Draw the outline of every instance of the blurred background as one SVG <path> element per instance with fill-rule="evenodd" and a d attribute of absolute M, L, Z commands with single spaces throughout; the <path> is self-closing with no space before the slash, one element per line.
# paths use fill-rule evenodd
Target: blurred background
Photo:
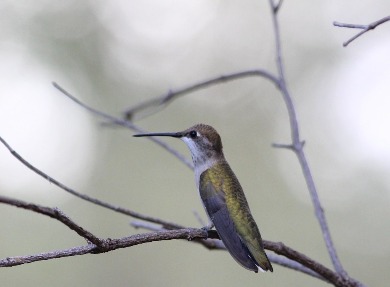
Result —
<path fill-rule="evenodd" d="M 193 227 L 201 226 L 192 211 L 206 218 L 195 188 L 192 171 L 152 142 L 134 138 L 130 130 L 102 126 L 102 121 L 66 98 L 50 84 L 55 81 L 90 106 L 120 117 L 125 109 L 148 99 L 211 77 L 260 67 L 275 73 L 274 38 L 268 1 L 173 1 L 144 1 L 104 0 L 98 1 L 2 0 L 0 7 L 0 136 L 32 164 L 77 191 L 149 215 Z M 384 24 L 344 48 L 341 44 L 359 31 L 332 26 L 333 21 L 366 24 L 389 15 L 390 1 L 307 1 L 285 1 L 279 15 L 287 80 L 294 100 L 307 155 L 340 259 L 351 276 L 370 286 L 385 286 L 390 279 L 390 177 L 390 112 L 389 66 L 390 62 L 390 24 Z M 222 136 L 226 156 L 244 188 L 254 216 L 265 239 L 282 242 L 331 267 L 298 162 L 292 152 L 271 147 L 271 143 L 290 143 L 290 133 L 286 110 L 280 94 L 271 83 L 261 78 L 249 78 L 223 84 L 182 97 L 158 113 L 136 119 L 137 124 L 149 131 L 178 131 L 200 122 L 214 126 Z M 255 274 L 241 268 L 226 252 L 211 251 L 183 240 L 147 244 L 99 255 L 88 255 L 28 264 L 0 270 L 2 286 L 207 286 L 292 286 L 326 286 L 322 282 L 275 265 L 274 273 Z M 58 207 L 79 224 L 102 238 L 115 238 L 143 232 L 129 226 L 132 219 L 80 200 L 64 192 L 21 165 L 4 147 L 0 147 L 0 194 L 47 206 Z M 0 205 L 1 257 L 33 254 L 84 245 L 85 241 L 61 224 L 44 216 L 5 205 Z M 182 142 L 172 139 L 166 140 L 189 158 L 189 153 Z"/>

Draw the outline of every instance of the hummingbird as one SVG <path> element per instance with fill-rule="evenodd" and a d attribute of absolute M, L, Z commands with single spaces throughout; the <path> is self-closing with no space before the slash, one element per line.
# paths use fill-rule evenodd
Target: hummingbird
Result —
<path fill-rule="evenodd" d="M 196 185 L 206 212 L 226 248 L 233 258 L 242 266 L 247 269 L 255 272 L 262 271 L 273 271 L 272 266 L 264 250 L 262 239 L 256 223 L 252 215 L 247 201 L 242 188 L 236 176 L 230 167 L 224 155 L 221 138 L 215 129 L 209 125 L 201 124 L 197 124 L 181 132 L 165 133 L 154 133 L 136 134 L 135 137 L 165 136 L 181 139 L 188 147 L 191 153 L 194 166 L 195 178 Z"/>

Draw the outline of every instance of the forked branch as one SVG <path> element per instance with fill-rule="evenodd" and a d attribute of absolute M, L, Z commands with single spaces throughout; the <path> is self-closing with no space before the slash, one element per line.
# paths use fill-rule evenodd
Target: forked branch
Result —
<path fill-rule="evenodd" d="M 149 115 L 154 113 L 159 110 L 165 107 L 174 100 L 182 96 L 187 95 L 196 91 L 220 84 L 225 83 L 232 81 L 249 77 L 261 77 L 266 79 L 270 81 L 275 85 L 279 85 L 279 82 L 277 78 L 269 72 L 261 69 L 256 69 L 254 70 L 250 70 L 223 75 L 213 78 L 204 80 L 194 84 L 189 85 L 189 86 L 174 90 L 169 90 L 166 94 L 147 100 L 136 105 L 130 108 L 125 111 L 125 118 L 129 121 L 133 121 L 141 117 L 137 115 L 141 113 L 141 112 L 146 113 Z"/>
<path fill-rule="evenodd" d="M 390 16 L 388 16 L 378 20 L 366 25 L 356 24 L 352 24 L 337 22 L 338 21 L 333 22 L 333 25 L 339 27 L 346 28 L 361 29 L 361 31 L 343 43 L 344 48 L 350 44 L 350 43 L 367 32 L 371 30 L 373 30 L 378 26 L 388 21 L 390 21 Z"/>

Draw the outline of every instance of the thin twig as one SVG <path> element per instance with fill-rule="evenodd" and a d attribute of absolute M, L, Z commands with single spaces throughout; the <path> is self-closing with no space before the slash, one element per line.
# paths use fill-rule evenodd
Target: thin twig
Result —
<path fill-rule="evenodd" d="M 8 149 L 10 153 L 24 165 L 34 172 L 55 185 L 61 189 L 77 197 L 92 203 L 114 211 L 120 213 L 136 218 L 163 225 L 164 226 L 174 228 L 181 228 L 183 227 L 177 224 L 141 214 L 125 208 L 117 206 L 111 204 L 95 198 L 89 196 L 76 191 L 67 186 L 45 173 L 34 166 L 26 160 L 20 155 L 0 136 L 0 142 Z"/>
<path fill-rule="evenodd" d="M 273 10 L 273 11 L 276 15 L 277 14 L 281 7 L 283 3 L 283 0 L 279 0 L 275 5 L 274 1 L 272 1 L 272 5 L 271 3 Z"/>
<path fill-rule="evenodd" d="M 129 120 L 134 120 L 137 114 L 147 109 L 154 108 L 162 108 L 167 106 L 171 102 L 181 96 L 186 95 L 191 93 L 208 87 L 227 82 L 248 77 L 262 77 L 272 82 L 273 84 L 278 85 L 279 83 L 278 79 L 270 73 L 264 70 L 258 69 L 254 70 L 251 70 L 233 73 L 216 77 L 199 82 L 180 89 L 167 91 L 169 92 L 141 103 L 125 111 L 125 118 Z"/>
<path fill-rule="evenodd" d="M 95 236 L 90 232 L 81 227 L 64 214 L 60 209 L 47 207 L 19 200 L 0 195 L 0 203 L 6 204 L 33 211 L 50 217 L 58 220 L 67 226 L 78 234 L 83 237 L 90 242 L 98 246 L 101 245 L 101 241 Z"/>
<path fill-rule="evenodd" d="M 282 255 L 295 261 L 300 263 L 306 267 L 312 270 L 328 280 L 335 286 L 341 286 L 345 287 L 350 286 L 357 286 L 361 287 L 365 285 L 355 280 L 345 276 L 337 272 L 335 272 L 319 263 L 313 260 L 307 256 L 291 248 L 286 246 L 281 242 L 276 243 L 274 242 L 264 241 L 264 246 L 269 250 L 271 250 L 278 254 Z"/>
<path fill-rule="evenodd" d="M 290 269 L 293 270 L 306 274 L 313 277 L 324 281 L 328 283 L 330 283 L 330 281 L 325 278 L 321 276 L 317 273 L 301 264 L 295 261 L 283 256 L 271 253 L 267 253 L 267 255 L 271 262 Z"/>
<path fill-rule="evenodd" d="M 131 122 L 115 117 L 96 109 L 89 106 L 78 99 L 55 82 L 52 82 L 53 86 L 63 94 L 76 103 L 80 106 L 92 113 L 103 118 L 107 120 L 111 123 L 127 128 L 134 131 L 138 133 L 146 133 L 146 131 L 140 128 Z M 188 167 L 193 170 L 193 165 L 191 161 L 174 149 L 169 145 L 160 139 L 156 137 L 148 137 L 147 139 L 154 142 L 166 150 L 177 158 Z"/>
<path fill-rule="evenodd" d="M 347 276 L 346 272 L 342 266 L 333 243 L 325 216 L 317 191 L 303 148 L 303 143 L 300 138 L 299 127 L 294 105 L 286 84 L 284 72 L 284 67 L 282 59 L 281 42 L 279 23 L 277 17 L 277 13 L 274 12 L 273 1 L 269 0 L 272 10 L 272 16 L 275 36 L 276 56 L 276 61 L 279 77 L 280 85 L 280 89 L 288 111 L 290 123 L 292 144 L 291 146 L 297 157 L 300 163 L 307 186 L 310 193 L 317 219 L 319 223 L 326 246 L 336 272 L 343 276 Z"/>
<path fill-rule="evenodd" d="M 390 16 L 388 16 L 381 19 L 371 23 L 367 25 L 355 24 L 342 23 L 335 21 L 333 23 L 334 26 L 346 28 L 362 29 L 362 31 L 361 31 L 343 43 L 344 48 L 345 47 L 351 43 L 353 41 L 362 35 L 369 31 L 374 29 L 378 26 L 388 21 L 390 21 Z"/>

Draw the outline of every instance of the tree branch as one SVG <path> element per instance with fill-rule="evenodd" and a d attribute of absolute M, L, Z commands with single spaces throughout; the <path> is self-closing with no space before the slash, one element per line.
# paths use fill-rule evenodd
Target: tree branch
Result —
<path fill-rule="evenodd" d="M 92 243 L 85 246 L 80 246 L 68 249 L 49 252 L 32 255 L 10 257 L 0 260 L 0 267 L 9 267 L 41 261 L 53 259 L 88 254 L 96 254 L 103 253 L 118 249 L 156 241 L 179 239 L 183 239 L 192 240 L 196 238 L 207 238 L 207 233 L 201 229 L 185 228 L 183 229 L 171 230 L 134 235 L 117 239 L 100 239 L 103 243 L 100 247 Z"/>
<path fill-rule="evenodd" d="M 267 253 L 268 258 L 274 263 L 278 264 L 287 268 L 291 269 L 307 274 L 311 276 L 328 282 L 325 278 L 321 276 L 316 272 L 293 260 L 288 258 L 273 254 Z M 152 231 L 162 231 L 165 229 L 157 225 L 149 223 L 142 221 L 134 221 L 130 224 L 136 228 L 141 228 L 146 229 Z M 206 248 L 211 249 L 216 249 L 227 250 L 223 244 L 220 240 L 212 240 L 212 241 L 208 239 L 207 241 L 202 240 L 197 242 L 202 243 L 208 242 L 217 244 L 213 246 L 205 246 Z M 219 238 L 217 233 L 211 235 L 209 230 L 208 238 Z M 271 243 L 268 240 L 266 246 Z M 215 230 L 210 230 L 213 231 Z M 264 247 L 267 248 L 269 247 Z"/>
<path fill-rule="evenodd" d="M 275 1 L 272 1 L 271 6 L 272 10 L 273 8 L 273 13 L 277 14 L 283 3 L 283 0 L 280 0 L 276 3 L 273 2 Z"/>
<path fill-rule="evenodd" d="M 52 82 L 53 86 L 63 94 L 80 106 L 92 113 L 103 118 L 107 120 L 111 123 L 127 128 L 134 131 L 138 133 L 146 133 L 146 131 L 140 128 L 131 122 L 115 117 L 96 109 L 91 107 L 79 100 L 55 82 Z M 193 165 L 191 161 L 187 160 L 187 158 L 178 152 L 169 145 L 160 139 L 155 137 L 148 137 L 147 139 L 154 142 L 166 150 L 177 158 L 188 167 L 193 170 Z"/>
<path fill-rule="evenodd" d="M 352 286 L 365 286 L 357 281 L 348 277 L 344 276 L 337 272 L 332 271 L 321 264 L 315 261 L 303 254 L 291 248 L 286 246 L 281 242 L 276 243 L 274 242 L 265 241 L 264 246 L 268 249 L 273 251 L 277 254 L 283 255 L 295 261 L 300 263 L 310 269 L 316 272 L 323 277 L 330 281 L 333 285 L 338 286 L 345 286 L 343 287 Z"/>
<path fill-rule="evenodd" d="M 62 212 L 60 209 L 56 208 L 45 207 L 40 205 L 34 204 L 11 198 L 0 195 L 0 203 L 2 203 L 14 206 L 28 210 L 45 215 L 58 220 L 67 226 L 88 241 L 98 246 L 102 245 L 101 244 L 100 239 L 95 236 L 90 232 L 86 230 L 78 225 Z"/>
<path fill-rule="evenodd" d="M 284 67 L 282 59 L 281 42 L 280 30 L 277 15 L 275 11 L 273 1 L 269 0 L 272 11 L 272 17 L 275 37 L 276 57 L 276 61 L 279 78 L 279 86 L 288 112 L 290 124 L 292 144 L 287 146 L 295 152 L 295 153 L 299 161 L 308 189 L 310 193 L 316 216 L 319 223 L 326 246 L 334 267 L 337 272 L 346 277 L 347 275 L 337 255 L 337 253 L 332 240 L 328 226 L 312 175 L 303 149 L 303 142 L 300 138 L 299 128 L 295 108 L 290 94 L 286 84 L 284 72 Z"/>
<path fill-rule="evenodd" d="M 160 109 L 165 107 L 174 100 L 181 96 L 183 96 L 208 87 L 223 83 L 248 77 L 262 77 L 269 80 L 275 85 L 279 85 L 279 81 L 275 76 L 268 72 L 260 69 L 250 70 L 228 74 L 209 79 L 190 85 L 186 87 L 175 90 L 171 90 L 164 94 L 141 103 L 130 108 L 125 111 L 125 118 L 130 121 L 134 120 L 137 114 L 143 111 L 151 108 Z M 148 114 L 155 113 L 152 112 Z"/>
<path fill-rule="evenodd" d="M 225 246 L 224 245 L 220 239 L 218 233 L 214 230 L 207 230 L 207 240 L 201 239 L 203 240 L 195 239 L 193 241 L 194 243 L 198 243 L 202 245 L 206 248 L 210 250 L 226 250 Z M 166 231 L 167 229 L 159 225 L 148 222 L 136 220 L 130 223 L 131 226 L 137 229 L 142 228 L 142 229 L 146 229 L 150 231 Z M 202 228 L 200 229 L 204 230 L 206 229 Z"/>
<path fill-rule="evenodd" d="M 109 203 L 103 201 L 78 192 L 65 185 L 60 182 L 37 168 L 30 163 L 26 160 L 14 150 L 12 148 L 1 136 L 0 141 L 9 151 L 12 155 L 16 158 L 24 165 L 34 172 L 55 185 L 61 189 L 75 196 L 84 200 L 103 207 L 114 211 L 120 213 L 136 218 L 155 223 L 160 224 L 168 228 L 181 228 L 183 227 L 177 224 L 141 214 L 125 208 L 113 205 Z"/>
<path fill-rule="evenodd" d="M 390 21 L 390 16 L 388 16 L 381 19 L 371 23 L 367 25 L 355 24 L 342 23 L 335 21 L 333 23 L 334 26 L 346 28 L 362 29 L 362 31 L 361 31 L 343 43 L 344 48 L 345 47 L 347 46 L 353 41 L 367 32 L 371 30 L 373 30 L 378 26 L 388 21 Z"/>
<path fill-rule="evenodd" d="M 10 257 L 0 260 L 0 267 L 9 267 L 41 261 L 86 254 L 98 254 L 112 251 L 117 249 L 124 248 L 156 241 L 161 241 L 177 239 L 185 239 L 189 241 L 203 240 L 208 238 L 209 233 L 203 229 L 187 228 L 172 230 L 161 230 L 154 232 L 134 235 L 116 239 L 99 239 L 93 235 L 87 237 L 95 240 L 98 244 L 91 243 L 85 246 L 79 246 L 68 249 L 30 255 Z M 360 286 L 354 281 L 346 281 L 341 276 L 297 251 L 290 248 L 281 243 L 277 243 L 268 241 L 264 241 L 264 247 L 299 263 L 306 267 L 295 264 L 293 268 L 286 260 L 282 260 L 284 265 L 307 274 L 341 287 L 350 286 Z M 85 230 L 75 224 L 65 216 L 65 221 L 62 214 L 57 216 L 55 211 L 52 209 L 15 200 L 1 197 L 1 202 L 31 210 L 51 217 L 57 219 L 73 229 L 75 225 L 77 230 L 83 230 L 80 235 L 84 237 Z M 217 250 L 222 248 L 220 246 L 216 246 Z M 213 235 L 217 234 L 214 230 Z M 275 257 L 271 256 L 271 259 Z"/>
<path fill-rule="evenodd" d="M 142 222 L 132 222 L 133 227 L 141 227 L 156 231 L 156 232 L 144 234 L 139 234 L 118 239 L 100 239 L 88 231 L 78 225 L 62 212 L 55 208 L 46 207 L 2 196 L 0 196 L 0 202 L 39 213 L 58 220 L 76 232 L 91 243 L 86 246 L 75 247 L 70 249 L 17 257 L 10 257 L 0 260 L 0 267 L 8 267 L 45 260 L 85 254 L 95 254 L 107 252 L 117 249 L 155 241 L 178 239 L 185 239 L 203 244 L 207 242 L 211 243 L 204 246 L 210 249 L 225 249 L 221 241 L 209 240 L 203 240 L 211 237 L 215 238 L 219 238 L 217 233 L 213 230 L 208 232 L 203 229 L 196 229 L 190 228 L 171 230 L 167 230 L 160 226 Z M 283 260 L 282 258 L 274 260 L 286 266 L 323 280 L 328 281 L 340 280 L 334 273 L 323 266 L 300 253 L 288 247 L 281 243 L 276 243 L 264 241 L 265 248 L 270 249 L 302 264 L 302 267 L 295 262 Z M 271 260 L 275 256 L 270 256 Z"/>

